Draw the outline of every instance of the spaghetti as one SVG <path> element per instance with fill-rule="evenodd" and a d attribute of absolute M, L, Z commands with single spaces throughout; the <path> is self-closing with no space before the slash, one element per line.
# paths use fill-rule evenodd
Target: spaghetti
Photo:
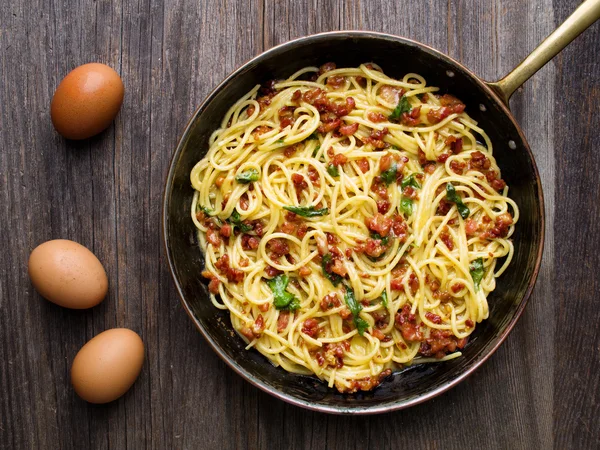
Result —
<path fill-rule="evenodd" d="M 234 330 L 275 365 L 293 373 L 314 374 L 342 392 L 370 391 L 398 366 L 457 358 L 477 324 L 488 317 L 487 295 L 495 289 L 495 278 L 503 273 L 513 257 L 512 233 L 519 214 L 492 154 L 492 142 L 464 111 L 465 105 L 449 94 L 441 95 L 418 74 L 411 73 L 398 80 L 387 77 L 375 63 L 338 69 L 330 62 L 320 68 L 307 66 L 287 79 L 255 87 L 228 110 L 219 129 L 211 135 L 209 153 L 194 167 L 190 178 L 195 191 L 191 211 L 205 258 L 205 272 L 214 306 L 229 311 Z"/>

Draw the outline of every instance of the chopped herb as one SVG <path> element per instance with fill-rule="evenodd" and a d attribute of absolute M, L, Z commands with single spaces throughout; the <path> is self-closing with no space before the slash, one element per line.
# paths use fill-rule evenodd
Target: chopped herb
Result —
<path fill-rule="evenodd" d="M 344 297 L 346 303 L 353 315 L 355 325 L 360 335 L 363 335 L 366 330 L 368 329 L 369 325 L 365 320 L 359 317 L 359 314 L 362 309 L 362 305 L 356 300 L 354 292 L 352 288 L 348 284 L 344 284 L 345 288 L 345 292 Z"/>
<path fill-rule="evenodd" d="M 339 175 L 339 171 L 337 167 L 332 164 L 329 164 L 327 167 L 327 172 L 333 177 L 338 177 Z"/>
<path fill-rule="evenodd" d="M 469 267 L 470 273 L 472 278 L 474 282 L 475 290 L 478 291 L 480 287 L 480 283 L 484 275 L 484 271 L 483 260 L 482 258 L 478 258 L 471 263 Z"/>
<path fill-rule="evenodd" d="M 324 276 L 336 287 L 342 279 L 341 275 L 334 273 L 332 273 L 327 270 L 329 265 L 332 261 L 332 256 L 329 252 L 322 257 L 322 261 L 321 263 Z"/>
<path fill-rule="evenodd" d="M 305 139 L 310 140 L 318 140 L 318 134 L 316 131 L 314 132 L 307 138 Z"/>
<path fill-rule="evenodd" d="M 417 189 L 420 189 L 421 187 L 416 178 L 416 174 L 412 173 L 411 175 L 403 179 L 401 183 L 401 187 L 404 188 L 410 186 Z"/>
<path fill-rule="evenodd" d="M 205 215 L 210 216 L 211 216 L 214 211 L 211 209 L 205 206 L 201 205 L 197 205 L 197 210 L 198 210 L 202 211 Z"/>
<path fill-rule="evenodd" d="M 463 219 L 467 219 L 470 215 L 470 211 L 468 207 L 464 204 L 461 197 L 459 196 L 454 187 L 451 183 L 447 183 L 446 188 L 446 196 L 447 200 L 455 203 L 458 211 L 460 215 Z"/>
<path fill-rule="evenodd" d="M 284 144 L 284 139 L 282 138 L 283 139 L 279 139 L 274 143 L 280 144 Z"/>
<path fill-rule="evenodd" d="M 413 203 L 412 199 L 403 196 L 400 203 L 400 211 L 406 215 L 407 217 L 412 215 L 413 211 Z"/>
<path fill-rule="evenodd" d="M 320 145 L 317 145 L 315 149 L 313 150 L 312 157 L 316 157 L 318 152 L 320 149 Z"/>
<path fill-rule="evenodd" d="M 287 274 L 281 274 L 266 282 L 274 295 L 274 306 L 279 310 L 286 310 L 293 311 L 300 308 L 299 300 L 292 294 L 286 290 L 289 283 L 289 278 Z"/>
<path fill-rule="evenodd" d="M 395 120 L 399 119 L 402 115 L 403 113 L 407 113 L 411 111 L 412 107 L 406 96 L 402 96 L 398 103 L 398 104 L 392 113 L 389 117 L 390 120 Z"/>
<path fill-rule="evenodd" d="M 389 169 L 381 173 L 380 177 L 381 177 L 382 181 L 384 181 L 386 185 L 390 185 L 392 183 L 396 181 L 397 171 L 397 165 L 394 161 Z"/>
<path fill-rule="evenodd" d="M 233 213 L 231 215 L 227 220 L 233 227 L 237 226 L 240 230 L 242 233 L 246 233 L 252 230 L 253 226 L 242 221 L 240 215 L 237 210 L 234 209 Z"/>
<path fill-rule="evenodd" d="M 298 215 L 304 217 L 313 217 L 326 215 L 330 212 L 328 208 L 315 209 L 315 207 L 313 206 L 306 207 L 284 206 L 284 210 L 285 209 Z"/>
<path fill-rule="evenodd" d="M 385 288 L 381 295 L 382 301 L 383 306 L 387 308 L 388 306 L 388 298 L 387 291 Z"/>
<path fill-rule="evenodd" d="M 250 169 L 244 172 L 243 172 L 235 177 L 236 181 L 241 184 L 249 184 L 250 182 L 254 182 L 259 180 L 259 172 L 255 169 Z"/>
<path fill-rule="evenodd" d="M 382 237 L 379 233 L 371 233 L 371 237 L 374 239 L 379 240 L 381 241 L 382 245 L 387 245 L 389 241 L 389 236 Z"/>

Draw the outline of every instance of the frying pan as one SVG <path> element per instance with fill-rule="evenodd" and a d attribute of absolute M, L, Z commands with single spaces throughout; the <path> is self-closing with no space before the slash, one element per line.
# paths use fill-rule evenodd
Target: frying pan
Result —
<path fill-rule="evenodd" d="M 166 181 L 163 205 L 163 237 L 171 273 L 185 310 L 214 351 L 233 369 L 250 383 L 283 400 L 308 409 L 337 414 L 373 414 L 405 408 L 428 400 L 456 385 L 486 361 L 505 339 L 521 314 L 532 291 L 540 266 L 544 237 L 544 203 L 539 174 L 530 148 L 521 129 L 508 109 L 508 100 L 513 92 L 571 41 L 600 17 L 600 0 L 587 0 L 569 18 L 520 64 L 500 81 L 487 84 L 455 60 L 427 46 L 404 38 L 372 32 L 348 31 L 324 33 L 301 38 L 275 47 L 254 58 L 227 77 L 208 97 L 191 118 L 175 151 Z M 193 192 L 189 177 L 192 168 L 207 152 L 209 135 L 215 130 L 229 107 L 253 87 L 268 80 L 285 78 L 304 66 L 317 66 L 333 60 L 339 67 L 352 67 L 364 62 L 376 62 L 389 76 L 398 77 L 413 71 L 424 76 L 428 83 L 460 98 L 467 106 L 466 110 L 487 133 L 494 144 L 494 155 L 510 188 L 509 195 L 518 204 L 521 215 L 514 234 L 515 254 L 511 265 L 498 281 L 496 290 L 489 296 L 490 318 L 478 325 L 461 357 L 442 363 L 413 365 L 398 372 L 372 392 L 343 395 L 329 388 L 315 377 L 291 374 L 273 366 L 258 352 L 244 350 L 245 343 L 233 332 L 227 312 L 218 310 L 209 302 L 207 287 L 200 274 L 205 264 L 196 239 L 196 230 L 189 214 Z"/>

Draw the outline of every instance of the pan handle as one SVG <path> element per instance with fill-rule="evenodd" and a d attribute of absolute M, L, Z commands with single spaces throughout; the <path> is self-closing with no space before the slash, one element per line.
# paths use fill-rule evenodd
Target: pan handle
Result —
<path fill-rule="evenodd" d="M 600 0 L 586 0 L 552 33 L 517 66 L 503 78 L 496 82 L 490 82 L 486 84 L 498 94 L 501 100 L 507 105 L 512 93 L 547 63 L 567 45 L 600 18 Z"/>

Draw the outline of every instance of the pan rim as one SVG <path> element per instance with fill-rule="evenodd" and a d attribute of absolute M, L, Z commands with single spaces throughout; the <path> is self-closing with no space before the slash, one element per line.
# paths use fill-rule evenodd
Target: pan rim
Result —
<path fill-rule="evenodd" d="M 227 365 L 248 382 L 274 397 L 299 407 L 313 411 L 341 415 L 368 415 L 385 413 L 404 409 L 417 405 L 434 398 L 456 386 L 479 368 L 493 355 L 508 336 L 520 318 L 532 294 L 541 266 L 545 237 L 545 209 L 543 193 L 539 171 L 533 154 L 521 128 L 507 106 L 487 83 L 462 64 L 445 54 L 429 46 L 407 38 L 385 33 L 357 30 L 341 30 L 314 34 L 287 41 L 262 52 L 241 65 L 225 77 L 206 97 L 196 109 L 187 123 L 183 131 L 171 158 L 163 191 L 161 230 L 164 251 L 167 256 L 169 271 L 184 309 L 198 330 L 213 350 Z M 434 389 L 419 396 L 403 401 L 371 406 L 350 405 L 346 406 L 331 406 L 311 403 L 283 392 L 266 384 L 229 357 L 204 329 L 189 306 L 176 273 L 174 258 L 170 250 L 170 239 L 168 235 L 170 194 L 177 162 L 193 125 L 199 116 L 229 82 L 254 63 L 267 59 L 286 49 L 301 45 L 309 45 L 316 41 L 331 37 L 370 37 L 376 39 L 393 41 L 400 44 L 412 46 L 429 53 L 458 67 L 465 73 L 491 97 L 514 126 L 523 145 L 523 150 L 527 152 L 534 171 L 540 221 L 540 229 L 533 271 L 524 294 L 513 316 L 490 350 L 477 359 L 458 376 Z"/>

